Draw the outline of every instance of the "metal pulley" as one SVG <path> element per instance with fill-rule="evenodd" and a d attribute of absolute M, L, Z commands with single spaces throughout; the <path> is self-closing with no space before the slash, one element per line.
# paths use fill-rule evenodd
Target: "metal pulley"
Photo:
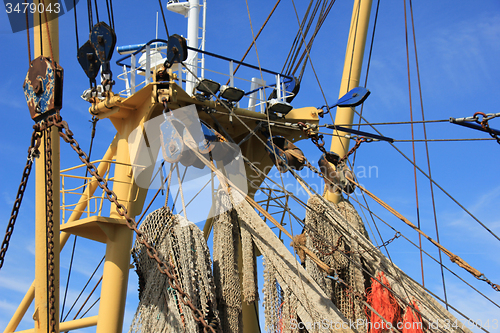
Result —
<path fill-rule="evenodd" d="M 180 63 L 186 60 L 188 51 L 187 48 L 187 43 L 185 38 L 177 34 L 173 35 L 169 37 L 167 45 L 167 58 L 164 64 L 164 67 L 169 68 L 175 63 Z"/>
<path fill-rule="evenodd" d="M 318 161 L 319 167 L 325 178 L 325 182 L 328 188 L 332 193 L 339 189 L 349 194 L 353 193 L 356 187 L 347 178 L 354 179 L 354 175 L 352 171 L 343 163 L 336 164 L 335 161 L 335 159 L 338 163 L 338 155 L 334 153 L 329 153 L 328 155 L 324 154 L 321 157 Z M 332 164 L 332 163 L 336 165 L 336 170 Z"/>
<path fill-rule="evenodd" d="M 277 165 L 277 169 L 282 173 L 284 173 L 288 170 L 287 165 L 291 168 L 300 171 L 304 167 L 305 161 L 303 152 L 290 141 L 282 136 L 273 136 L 268 139 L 266 145 L 266 150 L 274 164 Z"/>
<path fill-rule="evenodd" d="M 26 76 L 23 86 L 24 92 L 32 119 L 38 122 L 62 108 L 63 71 L 59 65 L 51 59 L 43 56 L 39 56 L 30 63 L 30 67 Z"/>
<path fill-rule="evenodd" d="M 92 83 L 95 85 L 95 79 L 98 74 L 99 70 L 100 70 L 101 62 L 97 56 L 94 48 L 90 41 L 88 41 L 79 48 L 77 57 L 80 64 L 86 74 Z"/>
<path fill-rule="evenodd" d="M 163 157 L 166 162 L 171 163 L 179 162 L 181 158 L 182 153 L 185 148 L 183 139 L 184 125 L 176 118 L 170 113 L 165 113 L 165 120 L 160 126 L 160 130 L 162 151 Z"/>
<path fill-rule="evenodd" d="M 111 73 L 109 65 L 116 43 L 116 35 L 113 29 L 104 22 L 98 22 L 92 29 L 89 36 L 89 40 L 95 51 L 95 53 L 102 64 L 103 68 L 102 69 L 103 74 L 109 74 Z"/>

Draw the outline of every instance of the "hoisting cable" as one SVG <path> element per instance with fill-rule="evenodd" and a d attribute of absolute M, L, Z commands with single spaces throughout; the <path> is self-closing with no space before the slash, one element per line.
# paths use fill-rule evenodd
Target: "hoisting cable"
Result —
<path fill-rule="evenodd" d="M 108 15 L 108 19 L 110 23 L 111 28 L 114 30 L 115 30 L 114 21 L 114 17 L 112 9 L 112 5 L 111 4 L 111 9 L 110 11 L 110 6 L 109 1 L 111 0 L 106 0 L 107 11 Z"/>
<path fill-rule="evenodd" d="M 405 33 L 406 59 L 407 67 L 408 89 L 410 120 L 413 121 L 411 83 L 410 69 L 409 50 L 408 32 L 407 15 L 407 9 L 406 0 L 404 0 Z M 416 158 L 415 143 L 413 140 L 412 145 L 412 155 L 414 167 L 413 166 L 414 176 L 415 193 L 416 203 L 416 208 L 417 226 L 420 230 L 421 226 L 418 187 L 416 164 Z M 425 286 L 424 271 L 423 260 L 422 245 L 422 241 L 420 233 L 419 235 L 419 249 L 421 268 L 422 285 Z M 414 124 L 411 124 L 411 139 L 414 140 Z"/>
<path fill-rule="evenodd" d="M 265 21 L 262 25 L 260 29 L 253 39 L 249 47 L 248 48 L 240 61 L 243 62 L 251 49 L 260 35 L 264 28 L 267 24 L 281 0 L 278 0 L 269 14 Z M 233 74 L 234 75 L 235 75 L 239 68 L 241 64 L 238 64 L 236 68 L 234 69 Z M 230 80 L 226 81 L 226 85 L 229 84 Z"/>
<path fill-rule="evenodd" d="M 2 244 L 0 251 L 0 269 L 2 268 L 7 250 L 9 246 L 10 239 L 12 236 L 19 211 L 32 167 L 33 162 L 34 158 L 39 156 L 40 153 L 38 149 L 41 143 L 41 135 L 37 131 L 33 131 L 31 140 L 31 144 L 28 150 L 28 155 L 25 167 L 24 168 L 22 177 L 15 200 L 13 206 L 8 224 L 4 238 Z"/>
<path fill-rule="evenodd" d="M 78 55 L 79 47 L 79 43 L 78 28 L 77 17 L 76 0 L 73 0 L 73 9 L 74 13 L 75 29 L 76 43 L 77 53 Z"/>
<path fill-rule="evenodd" d="M 91 0 L 87 0 L 87 8 L 88 14 L 87 12 L 89 27 L 89 32 L 93 31 L 92 30 L 93 22 L 93 13 Z"/>
<path fill-rule="evenodd" d="M 161 12 L 164 25 L 167 36 L 167 37 L 170 36 L 169 33 L 165 17 L 162 5 L 161 0 L 158 0 L 158 1 L 160 8 Z"/>
<path fill-rule="evenodd" d="M 291 65 L 291 61 L 290 57 L 292 56 L 292 52 L 295 52 L 294 55 L 296 58 L 296 53 L 295 51 L 297 47 L 297 43 L 301 40 L 300 37 L 300 32 L 304 27 L 306 20 L 313 2 L 313 0 L 311 0 L 302 20 L 302 22 L 300 22 L 299 29 L 296 35 L 288 54 L 281 71 L 282 73 L 289 73 L 290 68 L 287 68 L 285 72 L 285 66 L 286 68 L 288 63 L 290 67 Z M 290 60 L 290 65 L 289 63 Z"/>
<path fill-rule="evenodd" d="M 96 13 L 96 16 L 97 22 L 100 22 L 98 11 L 97 0 L 94 0 L 95 9 Z"/>
<path fill-rule="evenodd" d="M 29 60 L 29 64 L 31 64 L 31 46 L 29 30 L 29 25 L 28 10 L 26 10 L 26 24 L 27 40 L 28 56 Z M 24 2 L 22 3 L 26 3 L 28 2 Z"/>

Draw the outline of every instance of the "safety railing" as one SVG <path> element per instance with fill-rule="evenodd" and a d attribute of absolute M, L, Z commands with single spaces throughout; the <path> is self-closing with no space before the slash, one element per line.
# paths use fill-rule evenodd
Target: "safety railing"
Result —
<path fill-rule="evenodd" d="M 60 171 L 61 187 L 60 191 L 61 199 L 61 204 L 60 209 L 61 213 L 62 223 L 66 223 L 73 212 L 77 212 L 82 213 L 82 218 L 94 216 L 102 216 L 103 209 L 109 209 L 109 205 L 105 192 L 98 187 L 95 179 L 91 176 L 82 176 L 85 172 L 86 165 L 82 164 L 66 169 Z M 132 165 L 106 160 L 96 160 L 91 163 L 106 163 L 106 168 L 102 175 L 107 182 L 110 189 L 114 183 L 119 182 L 114 177 L 110 176 L 113 172 L 113 166 L 119 164 L 132 167 Z M 90 196 L 86 190 L 93 182 L 97 189 Z M 128 202 L 120 199 L 121 204 Z M 129 182 L 121 182 L 129 184 Z"/>
<path fill-rule="evenodd" d="M 295 79 L 285 75 L 213 53 L 188 47 L 188 50 L 203 54 L 206 58 L 205 63 L 211 65 L 203 67 L 196 65 L 190 64 L 189 58 L 185 63 L 188 68 L 184 68 L 181 64 L 173 64 L 172 69 L 177 75 L 177 82 L 189 95 L 195 95 L 196 89 L 190 90 L 186 87 L 196 87 L 200 79 L 207 78 L 220 84 L 238 88 L 244 91 L 243 99 L 238 102 L 238 106 L 264 113 L 270 99 L 273 98 L 281 102 L 290 102 L 296 92 Z M 149 83 L 154 81 L 153 76 L 156 70 L 162 68 L 167 58 L 167 40 L 155 39 L 145 44 L 130 45 L 118 48 L 118 53 L 127 54 L 116 62 L 124 71 L 117 77 L 124 82 L 126 88 L 118 93 L 124 97 L 128 97 Z M 191 76 L 191 72 L 196 74 L 201 72 L 198 78 Z M 237 69 L 238 77 L 234 74 Z"/>

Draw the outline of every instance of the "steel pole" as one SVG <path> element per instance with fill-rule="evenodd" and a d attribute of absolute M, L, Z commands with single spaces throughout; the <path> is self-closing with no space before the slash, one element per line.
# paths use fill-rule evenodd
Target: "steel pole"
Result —
<path fill-rule="evenodd" d="M 372 0 L 355 0 L 354 3 L 350 29 L 340 90 L 339 94 L 339 98 L 346 94 L 349 90 L 359 85 L 369 21 L 372 3 Z M 341 157 L 346 155 L 349 150 L 350 139 L 343 137 L 347 133 L 334 130 L 330 151 L 337 153 Z M 352 124 L 354 113 L 354 108 L 350 107 L 337 107 L 335 120 L 335 124 Z M 341 192 L 331 192 L 326 188 L 324 197 L 331 202 L 338 203 L 341 197 Z M 351 125 L 345 127 L 351 128 Z"/>

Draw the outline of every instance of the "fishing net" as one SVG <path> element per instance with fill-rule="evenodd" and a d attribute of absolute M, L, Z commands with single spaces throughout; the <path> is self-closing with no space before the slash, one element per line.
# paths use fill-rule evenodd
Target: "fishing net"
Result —
<path fill-rule="evenodd" d="M 178 215 L 172 215 L 168 208 L 163 207 L 149 214 L 140 227 L 144 236 L 156 250 L 160 259 L 167 262 L 171 265 L 183 291 L 189 295 L 194 306 L 202 311 L 206 320 L 216 327 L 220 327 L 211 268 L 210 254 L 201 230 L 197 226 Z M 130 328 L 129 333 L 170 332 L 201 332 L 200 328 L 193 317 L 191 309 L 180 300 L 178 292 L 169 285 L 167 276 L 159 272 L 156 261 L 150 258 L 144 245 L 136 241 L 132 250 L 132 254 L 139 280 L 139 305 Z"/>
<path fill-rule="evenodd" d="M 318 196 L 314 196 L 309 199 L 305 222 L 306 247 L 315 253 L 319 259 L 335 270 L 339 281 L 344 281 L 344 284 L 327 277 L 327 273 L 320 269 L 313 260 L 306 256 L 305 263 L 306 269 L 327 295 L 331 298 L 333 302 L 349 321 L 354 322 L 365 319 L 363 306 L 355 298 L 356 294 L 363 295 L 365 290 L 365 278 L 360 267 L 363 263 L 360 256 L 359 244 L 354 240 L 343 237 L 338 228 L 324 220 L 328 210 L 335 209 L 344 217 L 346 221 L 336 221 L 344 224 L 347 220 L 350 225 L 338 226 L 344 229 L 352 227 L 368 238 L 363 222 L 352 205 L 347 201 L 341 201 L 337 206 L 328 206 Z"/>
<path fill-rule="evenodd" d="M 217 193 L 216 212 L 213 222 L 214 240 L 213 238 L 214 248 L 213 252 L 214 260 L 214 275 L 216 287 L 218 307 L 224 332 L 242 332 L 242 294 L 247 303 L 258 301 L 258 295 L 256 266 L 256 262 L 253 242 L 250 233 L 244 225 L 239 226 L 241 217 L 233 207 L 228 193 L 221 188 Z M 242 283 L 240 283 L 240 277 L 238 268 L 239 244 L 241 238 L 242 276 Z"/>

